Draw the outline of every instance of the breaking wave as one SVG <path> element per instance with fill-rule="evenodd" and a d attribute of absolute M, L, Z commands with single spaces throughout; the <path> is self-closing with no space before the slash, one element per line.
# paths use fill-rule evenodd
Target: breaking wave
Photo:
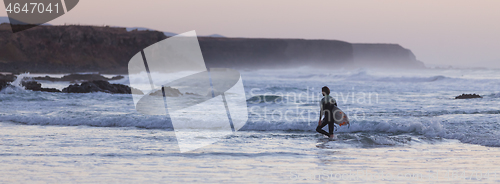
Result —
<path fill-rule="evenodd" d="M 500 142 L 496 141 L 498 136 L 494 131 L 470 128 L 468 124 L 460 126 L 452 126 L 438 122 L 403 122 L 365 121 L 357 121 L 353 120 L 349 128 L 343 126 L 337 128 L 336 134 L 345 137 L 358 137 L 359 141 L 373 141 L 373 144 L 380 145 L 397 145 L 407 140 L 400 137 L 404 137 L 419 136 L 428 139 L 455 139 L 465 143 L 477 144 L 485 146 L 500 147 Z M 20 114 L 16 115 L 12 115 L 4 114 L 0 115 L 0 122 L 11 122 L 20 124 L 31 125 L 74 126 L 111 127 L 127 127 L 151 129 L 161 129 L 169 131 L 173 130 L 172 124 L 168 118 L 164 116 L 146 116 L 132 113 L 130 114 L 108 114 L 104 113 L 98 116 L 91 112 L 80 111 L 74 112 L 65 111 L 47 114 L 37 115 L 38 114 L 24 115 Z M 316 123 L 312 122 L 254 122 L 250 120 L 238 131 L 265 131 L 267 132 L 280 131 L 290 132 L 291 131 L 307 132 L 314 133 L 316 128 Z"/>

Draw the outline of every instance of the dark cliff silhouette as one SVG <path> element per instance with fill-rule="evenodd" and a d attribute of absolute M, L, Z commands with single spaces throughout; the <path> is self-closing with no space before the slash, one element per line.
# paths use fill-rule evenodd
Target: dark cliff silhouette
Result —
<path fill-rule="evenodd" d="M 9 24 L 0 24 L 0 72 L 66 73 L 81 72 L 126 73 L 130 58 L 142 49 L 159 41 L 167 38 L 164 33 L 156 31 L 127 31 L 126 28 L 86 26 L 71 25 L 67 26 L 40 26 L 16 33 L 12 32 Z M 347 42 L 331 40 L 277 39 L 234 38 L 209 37 L 199 37 L 199 42 L 207 67 L 224 67 L 240 69 L 245 68 L 256 69 L 279 68 L 287 68 L 299 66 L 332 67 L 357 67 L 372 66 L 376 67 L 423 68 L 423 64 L 417 60 L 411 51 L 395 44 L 352 44 Z"/>

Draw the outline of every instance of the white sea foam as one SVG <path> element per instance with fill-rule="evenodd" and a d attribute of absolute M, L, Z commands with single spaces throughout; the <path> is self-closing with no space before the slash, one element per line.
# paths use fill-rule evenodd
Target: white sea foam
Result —
<path fill-rule="evenodd" d="M 10 94 L 20 92 L 24 92 L 25 90 L 24 85 L 23 87 L 22 82 L 24 79 L 29 77 L 29 73 L 25 73 L 18 75 L 14 81 L 10 83 L 10 85 L 1 90 L 0 93 L 5 94 Z"/>

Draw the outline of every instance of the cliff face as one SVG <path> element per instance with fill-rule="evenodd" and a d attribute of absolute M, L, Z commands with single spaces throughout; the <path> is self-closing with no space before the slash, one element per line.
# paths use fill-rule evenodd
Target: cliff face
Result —
<path fill-rule="evenodd" d="M 350 43 L 330 40 L 311 40 L 289 39 L 252 39 L 230 38 L 219 38 L 199 37 L 200 45 L 207 67 L 228 67 L 237 68 L 241 67 L 248 68 L 282 68 L 307 65 L 318 66 L 340 66 L 352 62 L 352 47 Z"/>
<path fill-rule="evenodd" d="M 423 63 L 417 60 L 415 56 L 412 51 L 404 48 L 399 45 L 395 44 L 353 44 L 353 65 L 356 66 L 374 67 L 385 68 L 423 68 L 425 67 Z"/>
<path fill-rule="evenodd" d="M 10 29 L 10 25 L 6 24 L 0 24 L 0 71 L 29 72 L 76 72 L 93 71 L 126 72 L 129 59 L 143 48 L 156 42 L 166 38 L 163 33 L 159 32 L 143 31 L 137 31 L 127 32 L 125 28 L 94 27 L 90 26 L 40 26 L 27 30 L 13 34 Z"/>
<path fill-rule="evenodd" d="M 167 38 L 162 32 L 154 31 L 128 31 L 124 28 L 119 28 L 84 26 L 40 26 L 13 34 L 8 24 L 0 24 L 0 71 L 9 72 L 67 73 L 74 72 L 85 72 L 90 71 L 108 73 L 127 73 L 127 69 L 130 58 L 142 49 L 161 40 Z M 283 68 L 306 65 L 321 67 L 339 67 L 350 66 L 354 64 L 362 64 L 366 61 L 367 65 L 376 66 L 383 64 L 398 66 L 421 66 L 410 51 L 397 45 L 359 44 L 351 44 L 346 42 L 331 40 L 274 39 L 227 38 L 199 37 L 199 42 L 207 67 L 252 68 Z"/>

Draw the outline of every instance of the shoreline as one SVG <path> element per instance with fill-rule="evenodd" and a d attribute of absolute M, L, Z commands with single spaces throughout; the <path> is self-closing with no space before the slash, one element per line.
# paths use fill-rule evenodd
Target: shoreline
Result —
<path fill-rule="evenodd" d="M 480 181 L 484 183 L 495 183 L 500 181 L 500 160 L 496 159 L 500 153 L 500 149 L 462 143 L 458 141 L 445 139 L 428 144 L 424 143 L 415 143 L 404 146 L 369 148 L 359 148 L 343 147 L 334 141 L 325 143 L 331 148 L 318 148 L 318 144 L 325 144 L 313 136 L 309 138 L 302 136 L 290 138 L 293 133 L 259 132 L 239 132 L 212 145 L 187 153 L 178 153 L 174 132 L 145 129 L 80 126 L 20 126 L 14 123 L 0 122 L 0 127 L 5 130 L 0 133 L 0 137 L 16 137 L 7 141 L 0 148 L 11 150 L 0 158 L 0 162 L 4 162 L 5 166 L 0 169 L 7 176 L 16 174 L 21 177 L 0 177 L 0 181 L 6 182 L 51 181 L 55 178 L 59 178 L 58 182 L 80 181 L 85 183 L 96 181 L 105 182 L 130 181 L 131 177 L 136 182 L 154 181 L 193 182 L 202 180 L 206 182 L 235 182 L 239 181 L 256 182 L 336 182 L 341 181 L 383 183 L 390 181 L 400 181 L 416 183 L 425 183 L 441 181 L 450 182 L 461 182 Z M 156 171 L 145 174 L 144 170 Z M 274 139 L 259 139 L 270 136 Z M 29 132 L 29 134 L 20 134 L 20 132 Z"/>

